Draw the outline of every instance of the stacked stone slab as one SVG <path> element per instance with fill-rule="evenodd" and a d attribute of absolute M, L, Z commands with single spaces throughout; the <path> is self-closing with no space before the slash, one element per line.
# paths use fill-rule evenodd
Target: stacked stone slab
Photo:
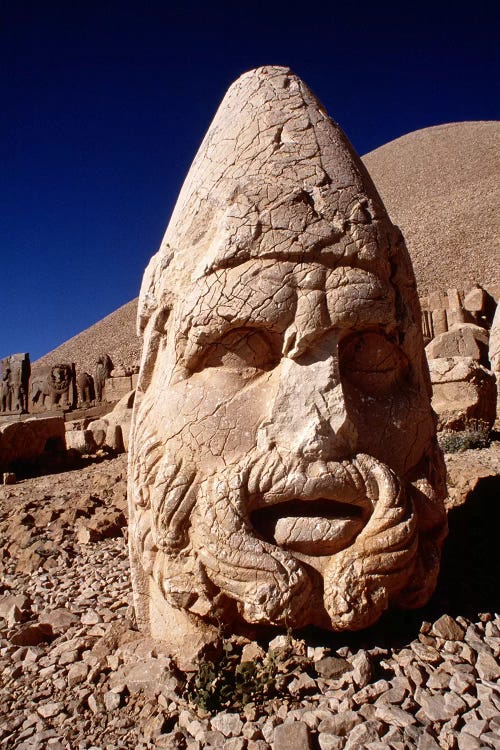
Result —
<path fill-rule="evenodd" d="M 426 347 L 433 392 L 432 405 L 438 416 L 438 429 L 443 430 L 464 430 L 471 426 L 491 429 L 495 420 L 497 393 L 495 377 L 490 368 L 488 328 L 491 324 L 491 307 L 488 303 L 488 295 L 479 287 L 474 287 L 464 298 L 455 290 L 448 290 L 447 295 L 437 293 L 428 297 L 426 303 L 432 310 L 423 310 L 424 331 L 429 342 Z"/>
<path fill-rule="evenodd" d="M 444 292 L 440 291 L 432 292 L 425 296 L 420 297 L 422 312 L 422 323 L 424 338 L 426 343 L 446 332 L 456 325 L 466 322 L 475 324 L 488 330 L 491 324 L 496 304 L 495 298 L 478 285 L 476 285 L 466 293 L 454 288 Z"/>
<path fill-rule="evenodd" d="M 136 388 L 138 380 L 138 374 L 124 368 L 112 370 L 110 376 L 106 379 L 103 391 L 103 400 L 109 402 L 117 402 L 127 396 L 130 392 Z"/>
<path fill-rule="evenodd" d="M 51 417 L 38 419 L 32 418 L 0 425 L 0 472 L 6 472 L 10 471 L 23 472 L 27 468 L 37 464 L 43 469 L 56 455 L 64 452 L 66 447 L 64 421 L 63 417 Z"/>

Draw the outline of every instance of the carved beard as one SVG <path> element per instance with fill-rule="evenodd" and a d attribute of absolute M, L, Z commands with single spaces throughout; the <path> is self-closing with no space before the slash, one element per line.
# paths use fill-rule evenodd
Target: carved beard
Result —
<path fill-rule="evenodd" d="M 313 462 L 281 456 L 276 450 L 263 454 L 258 448 L 239 463 L 208 477 L 198 477 L 195 470 L 169 457 L 157 436 L 138 428 L 136 439 L 140 449 L 132 459 L 131 483 L 133 519 L 131 545 L 145 572 L 153 577 L 169 603 L 209 618 L 214 598 L 236 601 L 239 619 L 252 624 L 262 623 L 298 628 L 311 623 L 334 630 L 365 628 L 376 621 L 391 601 L 402 606 L 421 606 L 433 591 L 439 567 L 439 553 L 445 524 L 430 484 L 426 480 L 404 486 L 387 466 L 367 455 L 360 454 L 348 462 Z M 275 535 L 282 536 L 292 550 L 278 546 L 253 523 L 270 508 L 276 514 Z M 335 518 L 338 502 L 361 511 L 351 519 Z M 323 510 L 330 503 L 333 510 L 329 518 L 315 518 L 308 510 L 318 500 Z M 297 521 L 280 518 L 280 504 L 285 509 L 287 503 L 293 506 Z M 428 502 L 426 522 L 419 524 L 414 498 L 420 509 Z M 313 539 L 316 527 L 325 539 Z"/>
<path fill-rule="evenodd" d="M 274 452 L 263 456 L 258 454 L 201 483 L 192 521 L 191 540 L 208 577 L 226 595 L 238 601 L 242 619 L 250 623 L 269 623 L 294 627 L 315 624 L 337 630 L 365 627 L 376 620 L 388 605 L 389 598 L 398 593 L 413 574 L 418 546 L 417 521 L 412 502 L 390 469 L 369 456 L 359 455 L 350 462 L 283 462 L 283 457 Z M 293 550 L 282 548 L 263 539 L 252 524 L 252 508 L 269 506 L 278 513 L 277 530 L 281 524 L 288 533 L 288 544 Z M 309 516 L 309 507 L 318 503 L 323 510 L 330 505 L 333 509 L 328 518 Z M 361 509 L 361 514 L 349 518 L 340 510 L 340 517 L 334 517 L 339 505 Z M 316 530 L 322 530 L 327 539 L 327 546 L 338 549 L 332 554 L 324 555 L 325 540 L 314 539 Z M 290 519 L 279 516 L 280 508 L 289 506 L 298 514 Z M 315 570 L 314 561 L 319 559 L 321 574 Z"/>

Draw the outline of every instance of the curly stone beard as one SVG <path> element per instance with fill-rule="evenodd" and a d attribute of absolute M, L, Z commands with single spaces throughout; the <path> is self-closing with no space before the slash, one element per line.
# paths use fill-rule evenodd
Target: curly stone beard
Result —
<path fill-rule="evenodd" d="M 423 605 L 433 591 L 439 567 L 439 553 L 445 526 L 442 509 L 427 478 L 403 485 L 389 468 L 371 456 L 360 454 L 349 461 L 312 462 L 280 455 L 276 450 L 264 453 L 257 448 L 241 461 L 205 478 L 198 475 L 194 467 L 171 458 L 156 435 L 139 425 L 136 437 L 138 449 L 132 459 L 131 483 L 133 520 L 130 544 L 145 573 L 151 575 L 170 604 L 209 619 L 216 599 L 229 618 L 252 624 L 284 625 L 295 628 L 313 624 L 335 630 L 360 629 L 374 623 L 390 603 L 410 607 Z M 270 510 L 277 514 L 273 531 L 284 546 L 263 532 L 258 520 Z M 303 515 L 289 519 L 279 518 L 280 506 L 303 509 Z M 321 509 L 333 508 L 326 518 L 317 518 L 308 509 L 319 503 Z"/>

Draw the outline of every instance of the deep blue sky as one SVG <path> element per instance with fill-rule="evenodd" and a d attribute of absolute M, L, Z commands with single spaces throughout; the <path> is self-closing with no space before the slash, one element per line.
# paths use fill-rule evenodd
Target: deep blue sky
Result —
<path fill-rule="evenodd" d="M 0 314 L 0 356 L 28 350 L 33 361 L 137 295 L 144 266 L 159 244 L 185 174 L 218 105 L 230 83 L 245 70 L 264 64 L 288 64 L 316 93 L 361 154 L 413 130 L 449 121 L 499 119 L 499 2 L 394 2 L 351 0 L 328 2 L 211 2 L 80 0 L 32 2 L 4 0 L 0 3 Z"/>

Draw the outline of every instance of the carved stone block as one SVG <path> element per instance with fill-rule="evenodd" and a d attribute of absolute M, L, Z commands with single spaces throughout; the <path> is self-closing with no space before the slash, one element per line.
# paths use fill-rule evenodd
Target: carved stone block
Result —
<path fill-rule="evenodd" d="M 0 413 L 9 414 L 16 414 L 26 413 L 28 410 L 29 381 L 31 369 L 29 355 L 28 353 L 13 354 L 1 360 L 0 407 Z"/>
<path fill-rule="evenodd" d="M 474 324 L 468 323 L 462 323 L 455 326 L 450 330 L 437 336 L 426 347 L 426 354 L 429 359 L 437 358 L 458 357 L 471 357 L 485 366 L 489 364 L 488 357 L 488 332 L 483 328 Z"/>
<path fill-rule="evenodd" d="M 35 412 L 48 411 L 56 409 L 70 409 L 75 407 L 77 395 L 75 377 L 75 364 L 63 363 L 52 365 L 45 365 L 37 369 L 32 376 L 30 386 L 30 411 Z"/>
<path fill-rule="evenodd" d="M 432 405 L 438 417 L 438 429 L 443 430 L 463 430 L 473 421 L 484 423 L 491 428 L 495 420 L 496 412 L 496 381 L 494 373 L 482 366 L 471 357 L 449 357 L 447 358 L 429 359 L 429 363 L 433 394 L 432 399 Z"/>
<path fill-rule="evenodd" d="M 36 462 L 57 452 L 65 452 L 65 436 L 64 419 L 60 417 L 50 417 L 48 418 L 33 418 L 0 425 L 0 471 L 25 469 Z"/>
<path fill-rule="evenodd" d="M 132 380 L 132 376 L 128 375 L 122 376 L 108 377 L 105 382 L 102 399 L 108 402 L 113 402 L 118 401 L 129 393 L 133 389 Z"/>

